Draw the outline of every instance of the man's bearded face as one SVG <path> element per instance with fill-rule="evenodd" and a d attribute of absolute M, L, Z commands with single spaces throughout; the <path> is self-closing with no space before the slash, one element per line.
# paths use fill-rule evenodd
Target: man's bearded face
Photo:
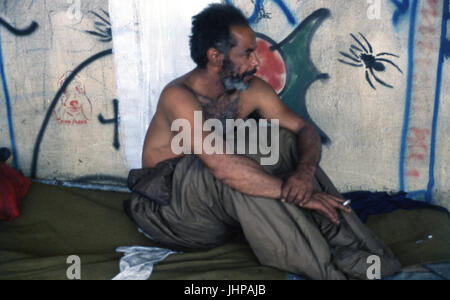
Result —
<path fill-rule="evenodd" d="M 225 54 L 225 57 L 222 68 L 222 82 L 224 85 L 226 90 L 229 92 L 237 90 L 240 91 L 246 91 L 250 84 L 250 80 L 253 75 L 257 72 L 257 67 L 249 71 L 239 74 L 235 65 L 231 60 L 229 56 Z"/>

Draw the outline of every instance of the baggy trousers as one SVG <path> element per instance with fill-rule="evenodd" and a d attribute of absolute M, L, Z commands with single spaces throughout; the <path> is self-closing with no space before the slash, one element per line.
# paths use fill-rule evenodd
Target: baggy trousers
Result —
<path fill-rule="evenodd" d="M 277 200 L 247 195 L 225 185 L 222 181 L 215 179 L 208 169 L 196 155 L 186 155 L 182 158 L 174 160 L 170 200 L 169 205 L 161 205 L 135 193 L 125 204 L 126 211 L 139 227 L 163 245 L 175 250 L 210 249 L 221 245 L 235 237 L 237 232 L 242 232 L 260 263 L 312 279 L 367 279 L 368 268 L 379 260 L 381 276 L 387 276 L 399 271 L 401 267 L 391 252 L 369 229 L 365 227 L 354 213 L 340 213 L 341 219 L 340 225 L 336 225 L 319 213 Z M 275 176 L 293 171 L 298 160 L 297 139 L 293 132 L 280 128 L 280 158 L 275 165 L 262 166 L 265 171 Z M 315 176 L 315 192 L 322 191 L 338 197 L 342 197 L 319 166 Z M 246 156 L 258 162 L 261 156 L 257 154 Z"/>

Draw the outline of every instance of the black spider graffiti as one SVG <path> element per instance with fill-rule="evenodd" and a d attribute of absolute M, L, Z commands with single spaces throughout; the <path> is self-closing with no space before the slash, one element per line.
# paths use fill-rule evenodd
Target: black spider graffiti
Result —
<path fill-rule="evenodd" d="M 381 57 L 386 56 L 392 56 L 398 58 L 400 57 L 396 55 L 391 53 L 386 52 L 382 52 L 375 55 L 373 53 L 373 49 L 371 45 L 362 33 L 358 33 L 368 46 L 368 50 L 362 43 L 354 34 L 350 34 L 360 47 L 352 44 L 349 50 L 352 55 L 346 53 L 342 51 L 338 52 L 346 58 L 351 60 L 352 62 L 347 61 L 342 59 L 338 59 L 339 62 L 352 66 L 357 67 L 365 67 L 365 73 L 366 79 L 372 88 L 376 91 L 376 89 L 370 77 L 371 76 L 379 83 L 386 87 L 393 88 L 393 86 L 383 81 L 375 75 L 374 71 L 381 72 L 385 71 L 386 67 L 383 63 L 388 63 L 395 67 L 399 72 L 403 74 L 402 70 L 392 61 Z"/>

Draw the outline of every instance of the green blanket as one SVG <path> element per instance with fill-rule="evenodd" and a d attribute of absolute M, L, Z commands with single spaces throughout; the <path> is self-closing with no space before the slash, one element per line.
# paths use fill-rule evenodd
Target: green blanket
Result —
<path fill-rule="evenodd" d="M 85 190 L 60 187 L 34 183 L 23 203 L 22 215 L 12 223 L 0 222 L 0 279 L 66 279 L 66 272 L 69 266 L 66 262 L 67 256 L 76 255 L 81 258 L 81 278 L 87 280 L 110 279 L 119 273 L 120 253 L 116 253 L 115 249 L 121 246 L 159 246 L 138 232 L 135 223 L 125 215 L 122 206 L 123 200 L 130 198 L 130 194 Z M 411 211 L 399 210 L 389 214 L 371 217 L 367 224 L 391 249 L 404 266 L 437 262 L 450 261 L 450 224 L 447 214 L 429 209 L 422 209 Z M 199 251 L 172 255 L 155 267 L 151 279 L 184 279 L 188 280 L 205 279 L 255 279 L 285 279 L 288 273 L 260 265 L 245 241 L 235 241 L 209 251 Z M 433 239 L 427 239 L 427 235 L 432 235 Z"/>

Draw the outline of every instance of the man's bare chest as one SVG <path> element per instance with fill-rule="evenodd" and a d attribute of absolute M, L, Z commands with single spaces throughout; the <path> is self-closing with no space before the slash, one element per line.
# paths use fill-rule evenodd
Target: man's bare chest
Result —
<path fill-rule="evenodd" d="M 211 99 L 199 96 L 198 99 L 200 104 L 202 108 L 203 117 L 205 120 L 210 119 L 215 119 L 220 120 L 224 125 L 227 119 L 231 119 L 233 120 L 246 118 L 251 112 L 251 110 L 245 100 L 241 96 L 240 94 L 236 93 L 237 94 L 225 95 L 216 99 Z"/>

